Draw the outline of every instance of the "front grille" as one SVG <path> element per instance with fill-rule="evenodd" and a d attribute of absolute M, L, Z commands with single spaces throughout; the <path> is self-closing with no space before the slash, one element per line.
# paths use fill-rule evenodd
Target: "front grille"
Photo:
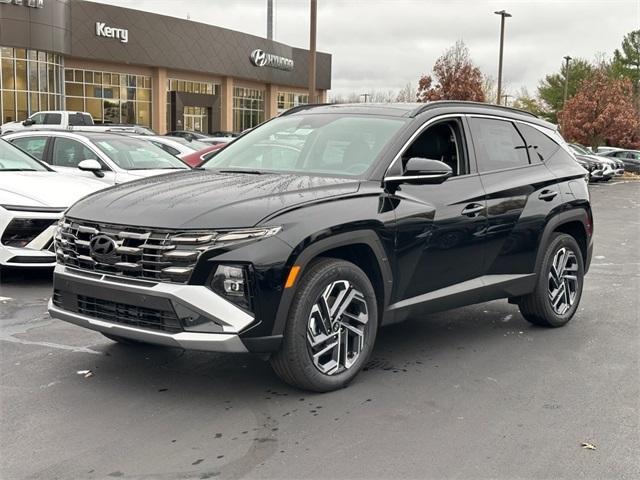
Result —
<path fill-rule="evenodd" d="M 54 289 L 52 301 L 55 306 L 84 315 L 113 323 L 173 333 L 183 331 L 180 322 L 174 311 L 155 309 L 111 301 L 83 295 L 76 295 L 77 302 L 63 302 L 63 295 L 71 295 Z"/>
<path fill-rule="evenodd" d="M 66 220 L 61 224 L 55 237 L 55 249 L 58 262 L 74 268 L 112 275 L 178 283 L 187 283 L 202 251 L 213 245 L 216 234 L 211 232 L 175 231 L 89 223 Z"/>

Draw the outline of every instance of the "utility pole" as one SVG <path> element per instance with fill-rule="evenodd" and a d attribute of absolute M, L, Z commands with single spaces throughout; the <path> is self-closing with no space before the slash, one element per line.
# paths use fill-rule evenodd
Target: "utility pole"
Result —
<path fill-rule="evenodd" d="M 568 55 L 564 57 L 563 57 L 565 61 L 565 77 L 564 86 L 563 105 L 563 109 L 565 105 L 567 100 L 568 92 L 569 69 L 569 63 L 571 59 L 573 58 Z"/>
<path fill-rule="evenodd" d="M 316 47 L 317 25 L 317 0 L 310 0 L 310 38 L 309 61 L 309 92 L 308 94 L 309 98 L 308 102 L 312 104 L 316 103 Z"/>
<path fill-rule="evenodd" d="M 504 106 L 508 106 L 508 98 L 511 98 L 512 96 L 513 95 L 505 94 L 501 96 L 504 100 Z"/>
<path fill-rule="evenodd" d="M 273 40 L 273 0 L 267 0 L 267 39 L 272 40 Z"/>
<path fill-rule="evenodd" d="M 513 16 L 504 10 L 500 11 L 495 11 L 494 13 L 501 16 L 500 44 L 499 53 L 498 77 L 497 92 L 497 102 L 499 105 L 501 100 L 502 80 L 503 54 L 504 40 L 504 35 L 505 19 Z"/>
<path fill-rule="evenodd" d="M 372 95 L 368 93 L 363 93 L 365 94 L 361 94 L 360 97 L 364 97 L 364 103 L 367 103 L 368 102 L 368 98 Z"/>

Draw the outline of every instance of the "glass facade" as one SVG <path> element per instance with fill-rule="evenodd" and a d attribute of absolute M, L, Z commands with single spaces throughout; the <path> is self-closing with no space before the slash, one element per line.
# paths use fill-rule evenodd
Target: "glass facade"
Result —
<path fill-rule="evenodd" d="M 249 128 L 253 128 L 265 120 L 265 103 L 264 99 L 265 95 L 264 91 L 256 89 L 238 87 L 234 87 L 233 94 L 233 131 L 239 133 Z"/>
<path fill-rule="evenodd" d="M 6 47 L 0 47 L 0 111 L 2 115 L 1 123 L 11 121 L 22 121 L 35 112 L 47 110 L 58 110 L 62 108 L 62 98 L 63 90 L 62 86 L 63 56 L 41 51 Z"/>
<path fill-rule="evenodd" d="M 65 87 L 66 109 L 70 110 L 85 111 L 91 114 L 95 123 L 110 124 L 122 123 L 143 125 L 149 127 L 151 126 L 151 77 L 144 75 L 136 75 L 112 72 L 75 69 L 65 69 Z"/>
<path fill-rule="evenodd" d="M 296 106 L 306 104 L 308 103 L 308 94 L 304 94 L 289 92 L 278 92 L 277 107 L 279 113 Z"/>

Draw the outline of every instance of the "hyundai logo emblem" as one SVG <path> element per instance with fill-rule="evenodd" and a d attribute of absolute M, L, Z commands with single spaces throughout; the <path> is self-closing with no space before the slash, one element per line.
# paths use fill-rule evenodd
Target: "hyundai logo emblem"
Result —
<path fill-rule="evenodd" d="M 250 57 L 253 64 L 258 67 L 262 67 L 266 65 L 267 61 L 267 55 L 264 51 L 260 49 L 256 49 L 251 53 Z"/>
<path fill-rule="evenodd" d="M 115 253 L 117 246 L 116 242 L 110 237 L 104 234 L 100 234 L 95 236 L 91 239 L 89 244 L 91 257 L 99 261 L 106 261 L 115 257 Z"/>

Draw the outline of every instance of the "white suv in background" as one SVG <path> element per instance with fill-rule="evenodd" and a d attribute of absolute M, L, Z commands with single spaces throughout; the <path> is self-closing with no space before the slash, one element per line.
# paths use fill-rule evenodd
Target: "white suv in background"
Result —
<path fill-rule="evenodd" d="M 122 134 L 108 133 L 52 131 L 33 131 L 10 134 L 2 137 L 31 155 L 49 165 L 56 171 L 84 177 L 97 178 L 108 184 L 117 184 L 145 177 L 167 173 L 173 170 L 183 170 L 191 168 L 174 156 L 146 140 Z"/>

